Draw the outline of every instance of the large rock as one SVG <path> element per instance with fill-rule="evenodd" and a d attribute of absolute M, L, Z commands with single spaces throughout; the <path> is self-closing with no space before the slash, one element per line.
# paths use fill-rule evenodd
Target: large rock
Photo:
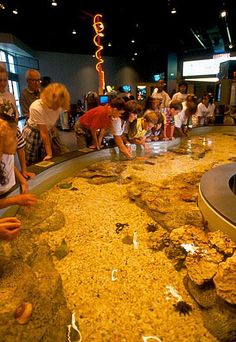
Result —
<path fill-rule="evenodd" d="M 236 304 L 236 251 L 233 256 L 228 258 L 225 262 L 220 263 L 219 267 L 218 268 L 217 273 L 213 279 L 216 289 L 217 294 L 226 301 L 231 304 Z"/>
<path fill-rule="evenodd" d="M 236 342 L 236 307 L 228 304 L 222 300 L 218 300 L 216 304 L 212 307 L 206 310 L 202 310 L 202 314 L 204 325 L 210 332 L 213 335 L 221 342 Z"/>
<path fill-rule="evenodd" d="M 212 307 L 216 304 L 217 298 L 217 296 L 215 288 L 213 283 L 211 282 L 208 283 L 204 286 L 199 286 L 194 283 L 187 274 L 183 281 L 186 288 L 190 294 L 198 304 L 202 307 L 206 309 Z"/>
<path fill-rule="evenodd" d="M 216 273 L 218 268 L 218 264 L 223 260 L 223 256 L 215 250 L 213 249 L 209 249 L 205 250 L 200 250 L 193 254 L 188 254 L 185 261 L 185 265 L 187 269 L 188 274 L 191 280 L 195 282 L 195 284 L 200 285 L 202 285 L 210 280 L 214 277 Z"/>
<path fill-rule="evenodd" d="M 236 250 L 236 246 L 235 242 L 232 241 L 228 235 L 219 230 L 216 231 L 208 233 L 209 244 L 220 252 L 227 256 L 229 256 L 233 255 L 234 251 Z"/>
<path fill-rule="evenodd" d="M 71 314 L 67 307 L 66 301 L 64 296 L 61 278 L 59 274 L 54 267 L 48 246 L 42 243 L 34 249 L 34 252 L 28 260 L 28 265 L 21 260 L 5 260 L 2 274 L 0 280 L 1 305 L 0 310 L 0 340 L 6 342 L 53 341 L 66 341 L 67 326 L 70 322 L 71 318 Z M 32 316 L 27 324 L 23 325 L 18 324 L 14 317 L 14 313 L 17 307 L 24 302 L 28 302 L 32 304 L 33 308 Z"/>

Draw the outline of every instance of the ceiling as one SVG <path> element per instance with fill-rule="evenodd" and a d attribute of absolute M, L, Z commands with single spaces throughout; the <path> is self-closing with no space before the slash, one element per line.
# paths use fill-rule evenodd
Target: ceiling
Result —
<path fill-rule="evenodd" d="M 31 49 L 50 51 L 85 54 L 94 54 L 95 50 L 93 42 L 94 31 L 93 26 L 93 16 L 97 13 L 102 14 L 105 29 L 102 41 L 104 46 L 103 55 L 108 56 L 122 56 L 139 68 L 148 72 L 157 73 L 165 70 L 168 52 L 176 52 L 181 57 L 217 53 L 224 50 L 229 53 L 229 38 L 227 34 L 227 23 L 230 32 L 232 44 L 236 45 L 236 17 L 235 0 L 173 0 L 139 1 L 119 2 L 104 0 L 56 0 L 58 5 L 55 7 L 51 6 L 52 0 L 38 0 L 33 1 L 19 0 L 0 0 L 5 6 L 4 10 L 0 10 L 0 32 L 11 33 L 28 45 Z M 226 19 L 220 18 L 219 13 L 224 7 L 228 13 Z M 173 6 L 177 11 L 176 15 L 170 13 Z M 11 13 L 14 8 L 18 9 L 18 15 Z M 76 30 L 77 34 L 73 35 L 71 30 Z M 204 46 L 199 43 L 199 37 Z M 109 48 L 108 43 L 113 44 Z M 135 39 L 135 43 L 130 42 Z"/>

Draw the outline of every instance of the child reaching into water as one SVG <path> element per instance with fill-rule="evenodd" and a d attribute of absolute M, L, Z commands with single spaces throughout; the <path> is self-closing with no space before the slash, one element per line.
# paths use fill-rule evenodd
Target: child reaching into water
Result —
<path fill-rule="evenodd" d="M 158 122 L 158 118 L 157 114 L 153 111 L 149 111 L 149 112 L 145 114 L 140 118 L 136 120 L 131 124 L 130 125 L 128 134 L 128 138 L 130 142 L 144 147 L 145 151 L 145 152 L 149 152 L 151 150 L 146 142 L 146 133 L 150 131 Z"/>
<path fill-rule="evenodd" d="M 176 115 L 182 111 L 183 107 L 182 103 L 179 101 L 174 100 L 172 101 L 171 102 L 169 108 L 163 108 L 162 113 L 162 114 L 164 118 L 163 140 L 172 140 L 176 138 L 174 138 L 175 122 L 175 118 L 174 120 L 175 115 Z"/>

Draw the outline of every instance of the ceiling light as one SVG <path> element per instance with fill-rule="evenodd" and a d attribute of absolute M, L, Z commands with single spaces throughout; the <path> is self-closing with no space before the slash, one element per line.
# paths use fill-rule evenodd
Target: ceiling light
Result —
<path fill-rule="evenodd" d="M 4 10 L 5 8 L 4 4 L 0 3 L 0 9 Z"/>
<path fill-rule="evenodd" d="M 131 40 L 131 43 L 135 43 L 135 40 Z"/>
<path fill-rule="evenodd" d="M 109 42 L 108 45 L 110 48 L 112 46 L 111 42 Z"/>
<path fill-rule="evenodd" d="M 172 8 L 171 13 L 172 14 L 176 14 L 176 12 L 177 12 L 175 8 Z"/>
<path fill-rule="evenodd" d="M 130 60 L 134 61 L 136 59 L 134 57 Z"/>
<path fill-rule="evenodd" d="M 56 0 L 52 0 L 51 6 L 52 5 L 53 6 L 57 6 L 57 4 Z"/>
<path fill-rule="evenodd" d="M 72 34 L 75 35 L 77 34 L 76 30 L 74 29 L 73 28 Z"/>
<path fill-rule="evenodd" d="M 233 48 L 233 44 L 231 44 L 233 43 L 229 44 L 229 49 L 232 49 Z"/>
<path fill-rule="evenodd" d="M 196 34 L 192 28 L 190 30 L 194 36 L 204 49 L 206 49 L 206 47 L 200 38 L 200 36 Z"/>
<path fill-rule="evenodd" d="M 16 15 L 18 14 L 18 10 L 16 9 L 15 9 L 11 12 Z"/>
<path fill-rule="evenodd" d="M 136 56 L 139 54 L 136 52 L 133 54 Z"/>
<path fill-rule="evenodd" d="M 223 18 L 225 18 L 227 16 L 227 12 L 224 10 L 223 9 L 220 13 L 220 17 Z"/>

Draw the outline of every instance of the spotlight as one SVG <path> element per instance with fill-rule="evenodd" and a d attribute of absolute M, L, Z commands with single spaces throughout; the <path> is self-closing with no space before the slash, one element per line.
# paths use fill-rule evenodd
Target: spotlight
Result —
<path fill-rule="evenodd" d="M 15 9 L 11 12 L 16 15 L 18 14 L 18 10 L 16 9 Z"/>
<path fill-rule="evenodd" d="M 51 5 L 55 7 L 57 6 L 57 4 L 56 0 L 52 0 L 52 1 Z"/>
<path fill-rule="evenodd" d="M 225 18 L 227 16 L 227 12 L 224 10 L 223 9 L 220 13 L 220 17 L 223 18 Z"/>

